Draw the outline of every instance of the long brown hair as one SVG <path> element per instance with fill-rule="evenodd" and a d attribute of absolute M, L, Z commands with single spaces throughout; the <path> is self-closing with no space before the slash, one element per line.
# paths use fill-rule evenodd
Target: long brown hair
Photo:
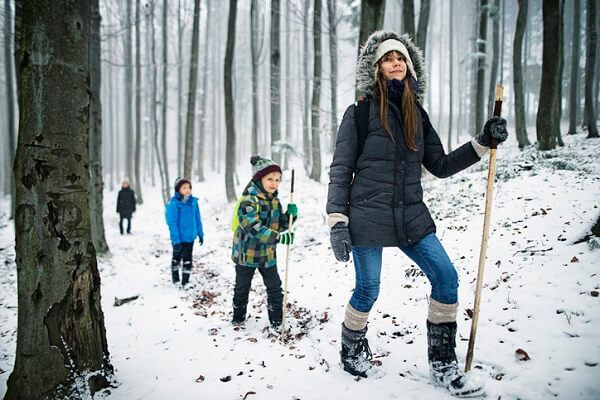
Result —
<path fill-rule="evenodd" d="M 406 76 L 404 80 L 404 87 L 400 110 L 402 119 L 403 131 L 405 142 L 408 148 L 415 151 L 417 150 L 416 141 L 417 126 L 416 99 L 416 95 L 413 91 L 413 84 L 414 80 L 407 68 Z M 388 103 L 388 98 L 386 81 L 379 67 L 379 61 L 377 67 L 377 95 L 380 105 L 380 118 L 384 131 L 395 141 L 394 135 L 391 130 L 388 119 L 389 108 Z"/>

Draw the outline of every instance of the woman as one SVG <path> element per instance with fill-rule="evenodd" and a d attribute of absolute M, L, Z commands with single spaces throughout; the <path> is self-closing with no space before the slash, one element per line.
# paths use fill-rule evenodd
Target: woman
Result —
<path fill-rule="evenodd" d="M 366 337 L 368 315 L 379 294 L 383 247 L 398 247 L 421 268 L 431 283 L 431 296 L 427 320 L 428 354 L 432 382 L 459 396 L 480 395 L 484 389 L 469 381 L 458 367 L 455 350 L 458 275 L 453 265 L 435 234 L 436 228 L 424 202 L 421 184 L 421 164 L 436 177 L 448 177 L 474 164 L 486 153 L 492 137 L 501 142 L 507 138 L 506 121 L 498 117 L 487 120 L 482 133 L 449 154 L 445 154 L 440 140 L 420 102 L 426 87 L 423 55 L 406 34 L 402 36 L 393 32 L 378 31 L 371 35 L 361 50 L 357 68 L 358 88 L 366 97 L 362 102 L 368 104 L 368 114 L 355 118 L 361 105 L 348 107 L 340 126 L 333 161 L 331 165 L 327 207 L 333 252 L 338 260 L 347 261 L 352 251 L 356 275 L 356 286 L 347 308 L 342 330 L 341 360 L 345 370 L 352 374 L 365 377 L 373 372 L 369 361 L 370 351 Z M 360 139 L 361 118 L 369 118 L 362 122 L 368 132 L 364 144 Z"/>
<path fill-rule="evenodd" d="M 131 221 L 132 215 L 136 210 L 136 199 L 134 190 L 130 188 L 130 183 L 129 178 L 125 177 L 122 183 L 122 187 L 118 194 L 117 205 L 117 212 L 120 216 L 119 226 L 121 235 L 125 234 L 124 233 L 123 224 L 123 220 L 127 219 L 127 228 L 126 233 L 131 235 Z"/>

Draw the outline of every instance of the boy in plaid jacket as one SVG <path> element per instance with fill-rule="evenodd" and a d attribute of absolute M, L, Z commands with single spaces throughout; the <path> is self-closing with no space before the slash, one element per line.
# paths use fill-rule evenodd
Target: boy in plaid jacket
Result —
<path fill-rule="evenodd" d="M 294 239 L 293 232 L 288 232 L 290 215 L 297 219 L 297 206 L 289 203 L 285 214 L 276 193 L 281 179 L 282 172 L 280 166 L 271 160 L 254 155 L 251 160 L 253 176 L 243 192 L 237 213 L 239 224 L 234 233 L 232 252 L 232 259 L 235 264 L 236 274 L 233 302 L 233 324 L 238 325 L 245 321 L 249 293 L 253 276 L 257 269 L 260 273 L 267 290 L 268 314 L 271 326 L 276 330 L 282 322 L 282 307 L 283 295 L 281 287 L 281 281 L 277 269 L 276 247 L 278 243 L 287 244 L 292 244 Z"/>

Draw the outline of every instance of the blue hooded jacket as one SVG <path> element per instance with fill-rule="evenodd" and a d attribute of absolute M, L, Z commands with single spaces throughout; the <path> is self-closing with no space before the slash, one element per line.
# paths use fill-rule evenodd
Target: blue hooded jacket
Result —
<path fill-rule="evenodd" d="M 192 243 L 197 237 L 203 242 L 203 227 L 197 197 L 190 196 L 184 203 L 182 193 L 176 192 L 167 205 L 166 210 L 166 221 L 168 225 L 172 244 L 176 245 L 183 242 L 188 243 Z"/>

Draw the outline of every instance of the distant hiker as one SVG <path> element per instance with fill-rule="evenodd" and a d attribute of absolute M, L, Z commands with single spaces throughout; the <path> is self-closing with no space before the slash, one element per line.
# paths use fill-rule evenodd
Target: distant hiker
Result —
<path fill-rule="evenodd" d="M 173 248 L 173 255 L 171 264 L 172 278 L 172 283 L 178 283 L 180 279 L 179 269 L 181 260 L 183 262 L 181 282 L 183 287 L 189 283 L 192 266 L 192 254 L 194 241 L 197 239 L 202 246 L 204 237 L 202 221 L 197 198 L 191 195 L 192 186 L 190 180 L 183 178 L 177 178 L 175 184 L 175 192 L 166 207 L 166 220 L 169 228 L 171 241 Z"/>
<path fill-rule="evenodd" d="M 283 296 L 280 279 L 277 268 L 277 258 L 276 251 L 277 243 L 292 244 L 294 237 L 293 232 L 286 232 L 289 227 L 289 216 L 297 217 L 297 205 L 289 203 L 285 214 L 279 199 L 277 190 L 281 179 L 282 173 L 280 166 L 271 160 L 257 156 L 252 156 L 250 161 L 252 165 L 252 179 L 247 185 L 238 201 L 234 214 L 232 226 L 234 233 L 232 251 L 232 259 L 235 264 L 236 274 L 233 302 L 233 324 L 237 325 L 245 322 L 249 292 L 253 275 L 257 269 L 261 275 L 267 290 L 268 315 L 271 326 L 277 330 L 282 321 L 282 306 Z"/>
<path fill-rule="evenodd" d="M 361 49 L 357 67 L 358 87 L 367 97 L 346 110 L 338 132 L 336 148 L 331 165 L 327 204 L 332 250 L 339 261 L 347 261 L 352 253 L 356 275 L 355 289 L 347 306 L 341 337 L 341 361 L 345 370 L 351 374 L 365 377 L 375 372 L 369 360 L 371 354 L 366 337 L 368 316 L 379 294 L 383 247 L 398 247 L 421 268 L 432 285 L 427 321 L 428 357 L 432 382 L 459 396 L 477 395 L 483 392 L 483 388 L 467 378 L 458 366 L 455 350 L 458 274 L 436 235 L 436 228 L 424 202 L 421 184 L 421 164 L 436 177 L 448 177 L 476 163 L 486 153 L 492 137 L 501 142 L 507 138 L 506 121 L 496 116 L 486 122 L 481 133 L 449 154 L 445 153 L 439 137 L 420 102 L 426 88 L 425 62 L 421 51 L 408 36 L 391 32 L 379 31 L 372 34 Z"/>
<path fill-rule="evenodd" d="M 124 233 L 123 224 L 123 220 L 126 219 L 127 221 L 127 228 L 126 233 L 131 235 L 131 221 L 132 215 L 136 210 L 136 199 L 134 190 L 130 188 L 130 183 L 129 178 L 125 177 L 122 183 L 122 187 L 118 194 L 117 203 L 117 212 L 120 216 L 119 226 L 121 235 L 125 234 Z"/>

